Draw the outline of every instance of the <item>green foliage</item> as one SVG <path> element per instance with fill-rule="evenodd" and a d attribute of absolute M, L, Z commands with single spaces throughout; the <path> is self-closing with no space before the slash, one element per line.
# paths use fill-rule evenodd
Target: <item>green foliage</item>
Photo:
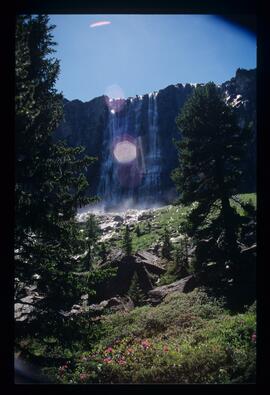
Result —
<path fill-rule="evenodd" d="M 191 208 L 180 205 L 181 206 L 169 206 L 163 207 L 155 211 L 155 215 L 149 220 L 142 220 L 139 225 L 141 234 L 138 238 L 136 231 L 132 233 L 132 245 L 134 254 L 139 250 L 143 250 L 148 248 L 158 243 L 162 243 L 164 228 L 167 227 L 169 232 L 173 235 L 178 235 L 179 232 L 182 233 L 181 229 L 182 225 L 186 220 L 187 215 Z M 123 243 L 122 242 L 122 236 L 124 233 L 124 226 L 120 227 L 119 238 L 118 240 L 110 240 L 110 246 L 112 247 L 121 248 Z M 151 230 L 149 233 L 149 227 Z"/>
<path fill-rule="evenodd" d="M 137 308 L 125 315 L 118 313 L 107 316 L 100 327 L 96 328 L 99 333 L 99 342 L 93 349 L 80 352 L 73 350 L 71 358 L 59 362 L 50 372 L 53 380 L 62 383 L 209 383 L 242 383 L 255 382 L 256 340 L 256 318 L 254 312 L 248 311 L 242 314 L 232 315 L 224 309 L 222 302 L 208 297 L 204 290 L 195 290 L 188 294 L 173 293 L 160 305 L 156 307 L 145 306 Z"/>
<path fill-rule="evenodd" d="M 105 243 L 101 243 L 100 246 L 99 256 L 101 257 L 102 261 L 105 261 L 107 254 L 108 253 L 107 248 Z"/>
<path fill-rule="evenodd" d="M 179 279 L 177 275 L 176 273 L 175 275 L 175 264 L 172 264 L 173 268 L 172 270 L 170 265 L 169 268 L 165 273 L 160 276 L 160 280 L 157 285 L 160 286 L 170 284 L 178 280 Z"/>
<path fill-rule="evenodd" d="M 131 256 L 132 252 L 132 244 L 131 233 L 128 225 L 126 225 L 123 240 L 123 244 L 122 244 L 124 252 L 125 252 L 126 256 Z"/>
<path fill-rule="evenodd" d="M 44 323 L 50 319 L 55 322 L 59 309 L 66 308 L 76 302 L 82 289 L 80 282 L 70 271 L 76 262 L 74 256 L 83 252 L 83 246 L 80 239 L 78 226 L 75 220 L 75 216 L 78 206 L 92 201 L 84 195 L 88 184 L 84 174 L 88 166 L 93 162 L 93 158 L 84 155 L 81 147 L 72 148 L 61 142 L 53 142 L 53 134 L 63 117 L 63 96 L 56 91 L 54 86 L 59 74 L 59 61 L 52 57 L 55 45 L 52 34 L 53 26 L 49 25 L 49 17 L 43 15 L 33 16 L 19 15 L 16 22 L 15 73 L 15 130 L 16 134 L 15 216 L 16 220 L 14 237 L 15 253 L 15 276 L 26 285 L 33 282 L 32 275 L 37 274 L 41 275 L 38 281 L 38 292 L 45 296 L 41 304 L 44 311 Z"/>
<path fill-rule="evenodd" d="M 215 258 L 218 262 L 220 270 L 225 272 L 225 267 L 228 261 L 236 263 L 239 258 L 239 252 L 236 240 L 241 221 L 240 217 L 230 204 L 229 197 L 236 193 L 241 178 L 242 170 L 240 164 L 244 157 L 246 148 L 250 137 L 250 130 L 246 127 L 242 129 L 238 126 L 236 118 L 231 107 L 225 104 L 215 84 L 209 83 L 195 89 L 194 94 L 188 99 L 176 121 L 181 134 L 181 140 L 176 143 L 179 156 L 179 166 L 172 175 L 174 181 L 181 195 L 180 199 L 185 205 L 196 201 L 196 206 L 189 215 L 190 228 L 188 234 L 198 240 L 213 237 L 220 240 L 220 254 Z M 200 267 L 203 263 L 213 259 L 212 251 L 206 251 L 205 255 L 197 258 L 197 266 Z"/>
<path fill-rule="evenodd" d="M 146 299 L 146 296 L 143 291 L 141 287 L 139 282 L 139 278 L 137 273 L 135 270 L 135 272 L 132 279 L 131 284 L 129 289 L 128 294 L 132 300 L 135 306 L 140 306 L 144 304 Z"/>
<path fill-rule="evenodd" d="M 169 284 L 178 280 L 188 275 L 190 271 L 188 259 L 187 244 L 187 240 L 185 236 L 184 240 L 181 240 L 179 244 L 175 248 L 174 253 L 173 262 L 170 262 L 166 269 L 167 269 L 165 273 L 161 275 L 160 280 L 158 284 L 160 286 Z"/>
<path fill-rule="evenodd" d="M 88 270 L 92 265 L 93 267 L 94 260 L 94 256 L 96 252 L 96 244 L 101 232 L 94 214 L 90 214 L 87 219 L 85 225 L 84 235 L 85 237 L 85 242 L 88 252 L 87 256 L 83 259 L 87 262 Z"/>
<path fill-rule="evenodd" d="M 177 274 L 178 274 L 180 278 L 184 277 L 188 274 L 189 270 L 188 251 L 188 240 L 186 235 L 184 235 L 179 244 L 176 248 L 175 251 L 175 255 L 174 259 L 176 267 Z"/>
<path fill-rule="evenodd" d="M 135 230 L 137 237 L 140 237 L 141 236 L 141 232 L 140 227 L 141 226 L 137 225 Z"/>
<path fill-rule="evenodd" d="M 172 256 L 171 254 L 172 252 L 172 244 L 170 240 L 170 235 L 166 227 L 164 230 L 163 241 L 163 243 L 161 251 L 163 257 L 169 260 L 171 260 Z"/>

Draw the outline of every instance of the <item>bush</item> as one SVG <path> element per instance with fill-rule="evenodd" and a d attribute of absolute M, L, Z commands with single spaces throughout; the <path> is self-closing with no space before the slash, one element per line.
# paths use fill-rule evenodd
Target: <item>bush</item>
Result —
<path fill-rule="evenodd" d="M 63 346 L 59 338 L 56 344 L 53 338 L 44 339 L 45 348 L 33 342 L 28 343 L 28 347 L 36 349 L 39 354 L 55 357 L 54 365 L 47 365 L 43 372 L 47 372 L 54 382 L 63 383 L 220 383 L 240 383 L 255 382 L 256 346 L 256 318 L 253 305 L 247 309 L 245 313 L 233 315 L 223 307 L 223 301 L 208 296 L 203 289 L 197 289 L 188 294 L 174 293 L 167 296 L 163 303 L 155 307 L 145 306 L 136 308 L 129 312 L 124 314 L 120 312 L 104 316 L 99 324 L 95 328 L 91 325 L 87 344 L 76 341 L 68 347 Z"/>
<path fill-rule="evenodd" d="M 157 336 L 153 338 L 145 337 L 125 337 L 121 339 L 117 339 L 108 346 L 96 348 L 94 352 L 86 354 L 81 357 L 76 369 L 76 377 L 87 378 L 88 382 L 111 383 L 218 383 L 245 382 L 255 382 L 255 346 L 250 333 L 254 331 L 255 317 L 245 313 L 240 317 L 225 316 L 207 324 L 205 328 L 198 329 L 184 338 L 173 336 L 163 339 Z M 159 321 L 153 319 L 145 326 L 155 327 Z M 240 343 L 234 342 L 242 333 Z M 197 338 L 197 343 L 194 338 L 195 334 Z"/>

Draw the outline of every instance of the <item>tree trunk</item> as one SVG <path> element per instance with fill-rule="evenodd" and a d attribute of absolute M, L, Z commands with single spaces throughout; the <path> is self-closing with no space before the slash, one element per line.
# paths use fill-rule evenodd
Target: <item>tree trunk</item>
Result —
<path fill-rule="evenodd" d="M 233 260 L 237 253 L 238 249 L 236 239 L 236 226 L 234 216 L 234 211 L 230 204 L 228 195 L 227 194 L 226 188 L 224 180 L 224 165 L 222 157 L 216 158 L 217 182 L 219 186 L 221 202 L 221 216 L 222 216 L 225 235 L 224 234 L 225 248 L 225 254 L 224 258 L 225 262 L 228 259 Z"/>

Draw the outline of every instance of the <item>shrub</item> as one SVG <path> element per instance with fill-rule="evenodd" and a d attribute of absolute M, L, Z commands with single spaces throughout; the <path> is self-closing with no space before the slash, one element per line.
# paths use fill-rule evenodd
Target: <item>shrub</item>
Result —
<path fill-rule="evenodd" d="M 90 331 L 97 334 L 96 338 L 90 336 L 88 346 L 75 341 L 69 348 L 61 346 L 60 338 L 56 344 L 53 338 L 45 338 L 46 348 L 42 348 L 38 351 L 44 355 L 63 357 L 55 361 L 54 366 L 46 366 L 47 372 L 54 382 L 63 383 L 202 383 L 240 383 L 255 382 L 256 346 L 256 317 L 252 306 L 243 314 L 231 315 L 223 306 L 223 301 L 208 296 L 203 289 L 197 289 L 188 294 L 175 293 L 167 296 L 163 303 L 155 307 L 148 306 L 138 307 L 127 313 L 115 313 L 103 317 L 100 324 Z M 28 346 L 38 349 L 38 344 L 28 342 Z"/>

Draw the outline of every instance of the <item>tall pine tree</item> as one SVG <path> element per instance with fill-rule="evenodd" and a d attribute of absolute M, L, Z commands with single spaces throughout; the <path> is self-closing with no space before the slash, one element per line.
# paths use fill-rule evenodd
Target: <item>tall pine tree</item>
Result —
<path fill-rule="evenodd" d="M 166 227 L 164 230 L 163 238 L 163 242 L 161 251 L 162 257 L 167 258 L 165 259 L 171 260 L 172 256 L 171 257 L 172 248 L 173 248 L 172 244 L 170 240 L 170 235 Z"/>
<path fill-rule="evenodd" d="M 188 99 L 176 121 L 178 127 L 181 132 L 181 139 L 176 143 L 179 159 L 179 166 L 173 173 L 172 177 L 181 196 L 180 201 L 188 205 L 196 201 L 196 206 L 192 211 L 189 217 L 190 225 L 189 234 L 198 240 L 211 237 L 219 241 L 220 253 L 218 260 L 222 267 L 236 260 L 238 255 L 237 234 L 239 223 L 239 217 L 231 205 L 229 200 L 232 195 L 236 193 L 242 172 L 241 165 L 250 135 L 248 128 L 241 129 L 238 125 L 232 108 L 227 105 L 223 100 L 218 89 L 214 83 L 209 83 L 204 86 L 197 87 L 193 95 Z M 209 249 L 209 256 L 205 255 L 199 259 L 203 260 L 198 264 L 214 259 Z"/>
<path fill-rule="evenodd" d="M 53 144 L 52 135 L 61 120 L 63 113 L 63 97 L 55 89 L 55 82 L 59 74 L 59 61 L 52 57 L 55 45 L 52 35 L 53 26 L 49 25 L 49 16 L 40 15 L 35 17 L 20 15 L 17 19 L 16 27 L 15 104 L 16 117 L 15 124 L 16 169 L 15 188 L 15 275 L 19 282 L 26 284 L 32 283 L 34 274 L 39 274 L 38 291 L 44 296 L 43 307 L 45 312 L 55 315 L 61 309 L 68 308 L 80 294 L 81 286 L 73 275 L 72 270 L 75 261 L 73 256 L 80 252 L 82 247 L 78 240 L 78 229 L 75 219 L 78 204 L 87 204 L 92 200 L 84 196 L 88 183 L 84 175 L 85 171 L 94 159 L 83 155 L 82 147 L 70 148 L 63 143 Z"/>
<path fill-rule="evenodd" d="M 132 252 L 132 243 L 131 232 L 128 225 L 127 224 L 124 232 L 123 243 L 123 247 L 125 254 L 127 257 L 131 256 Z"/>

